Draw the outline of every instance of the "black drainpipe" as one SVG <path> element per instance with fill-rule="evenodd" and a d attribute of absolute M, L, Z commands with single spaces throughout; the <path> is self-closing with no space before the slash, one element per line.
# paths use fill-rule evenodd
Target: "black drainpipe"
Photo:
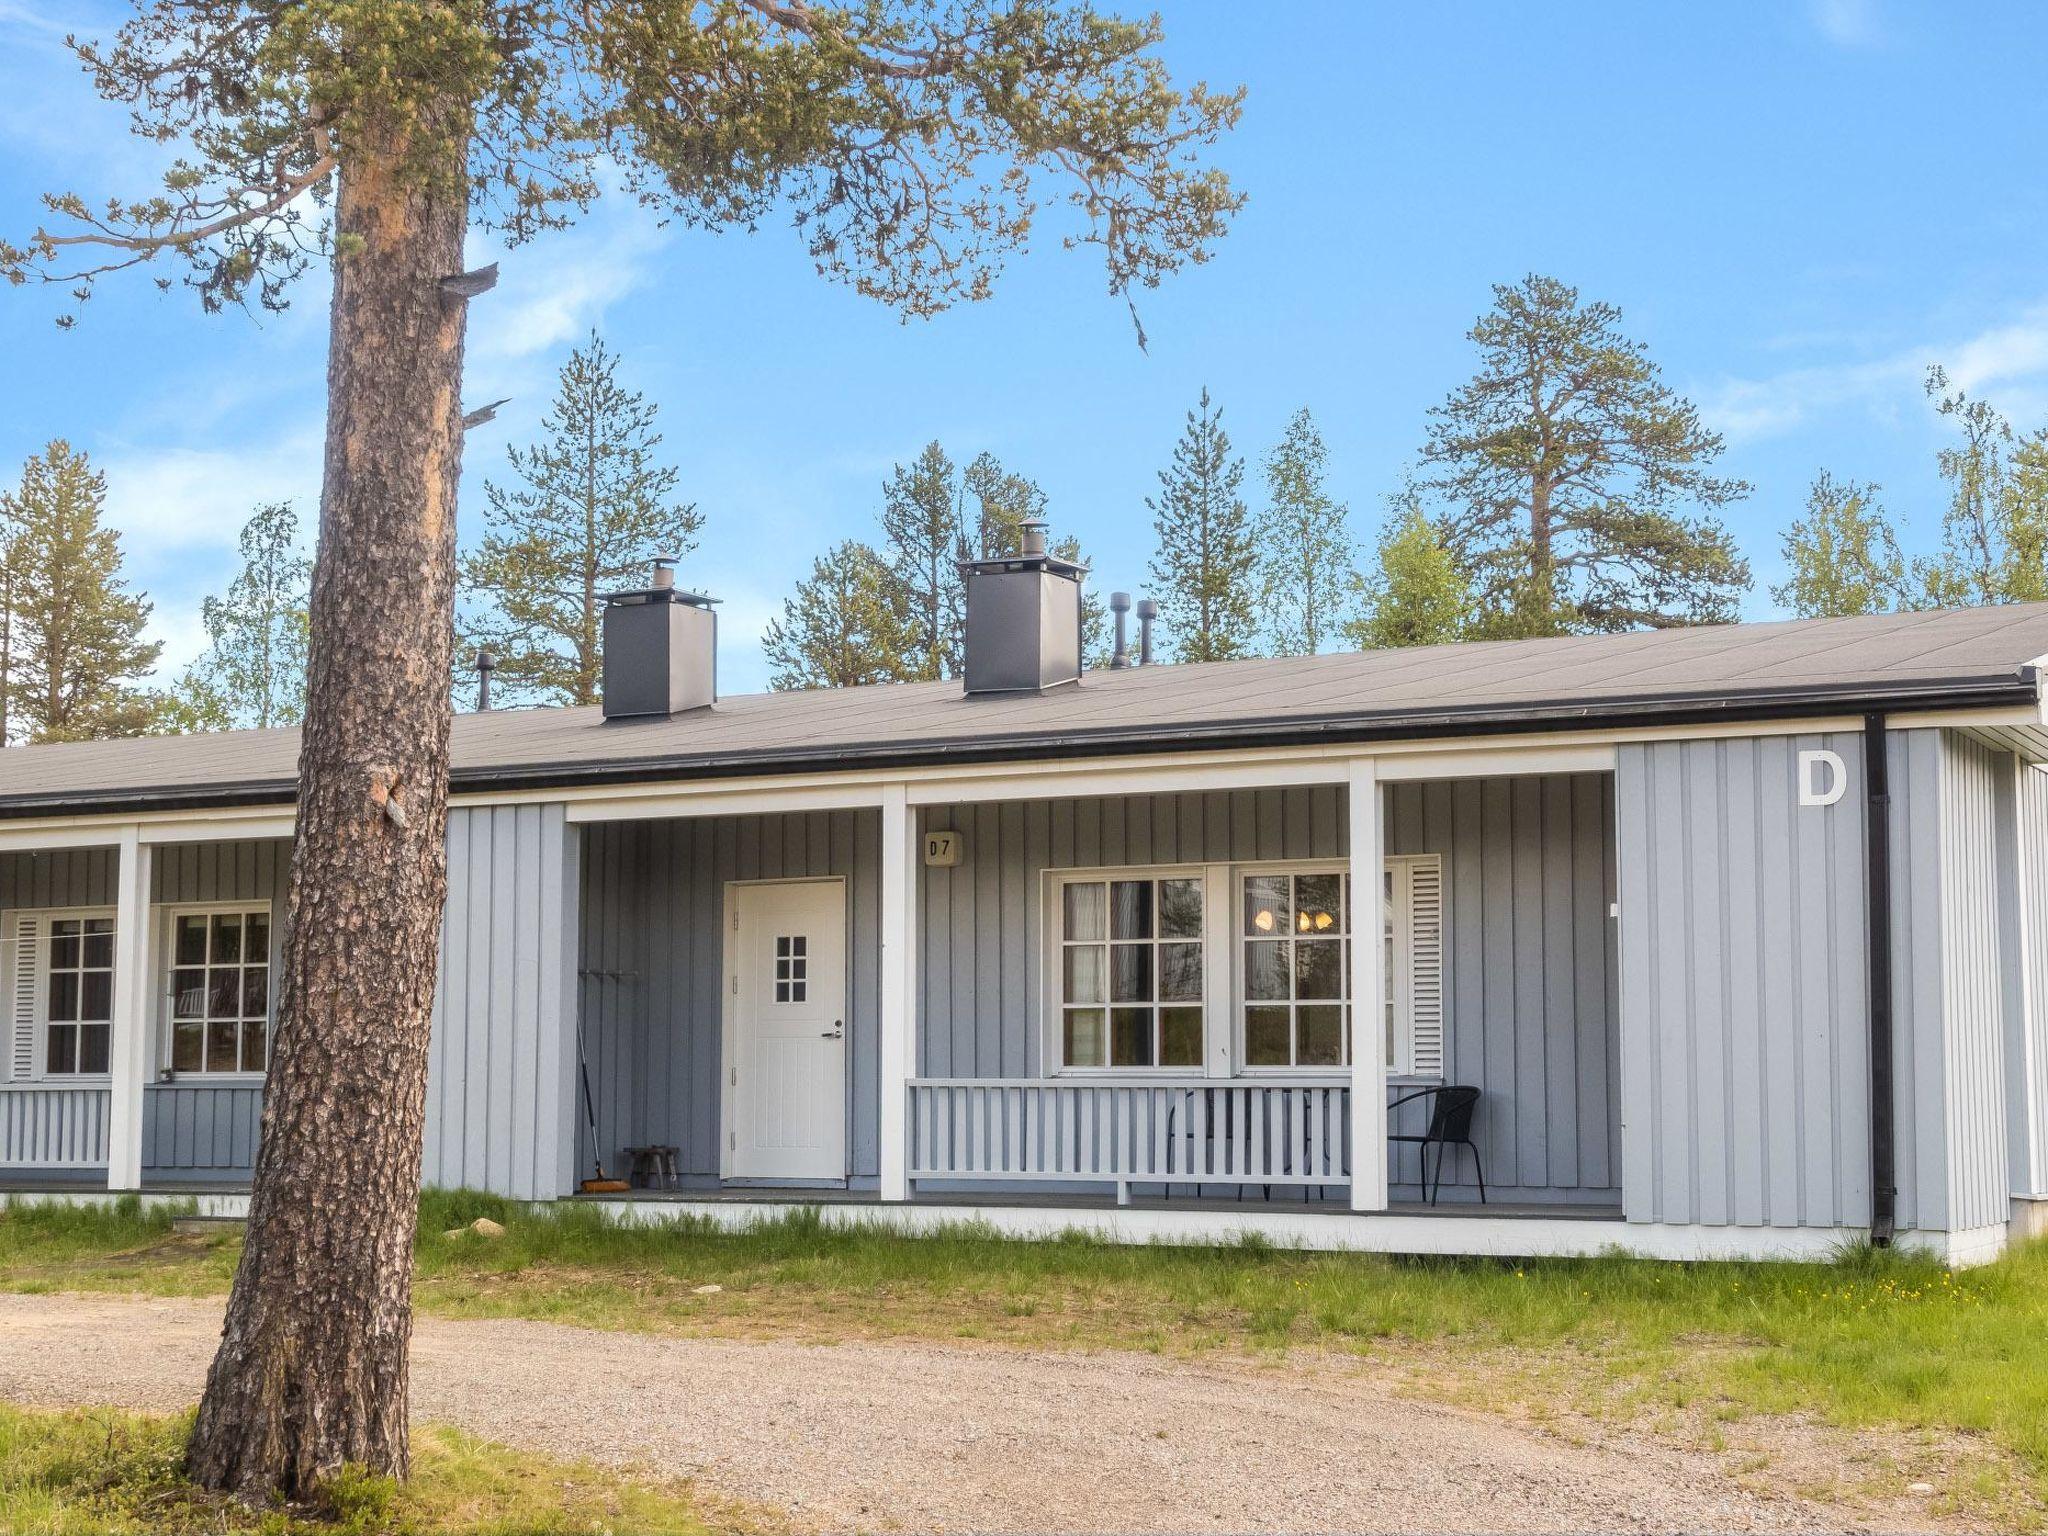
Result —
<path fill-rule="evenodd" d="M 1864 717 L 1867 836 L 1867 955 L 1869 1007 L 1871 1166 L 1871 1242 L 1878 1247 L 1891 1246 L 1895 1231 L 1896 1205 L 1894 1111 L 1893 951 L 1890 803 L 1886 719 L 1881 712 Z"/>

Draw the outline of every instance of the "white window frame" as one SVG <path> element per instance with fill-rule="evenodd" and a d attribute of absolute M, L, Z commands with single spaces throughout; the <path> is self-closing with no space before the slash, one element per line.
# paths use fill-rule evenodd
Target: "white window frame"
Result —
<path fill-rule="evenodd" d="M 1328 1065 L 1251 1065 L 1248 1061 L 1245 1021 L 1246 1010 L 1263 1002 L 1247 997 L 1244 948 L 1250 937 L 1243 932 L 1244 890 L 1248 880 L 1268 876 L 1329 875 L 1346 876 L 1350 865 L 1341 860 L 1308 860 L 1300 861 L 1253 861 L 1231 864 L 1229 871 L 1229 928 L 1232 1001 L 1230 1018 L 1232 1059 L 1239 1074 L 1247 1077 L 1320 1080 L 1350 1078 L 1350 1057 L 1348 1043 L 1354 1029 L 1353 1012 L 1350 935 L 1357 913 L 1347 912 L 1342 950 L 1341 1025 L 1343 1040 L 1340 1062 Z M 1355 893 L 1347 893 L 1347 900 L 1355 907 Z"/>
<path fill-rule="evenodd" d="M 1040 1056 L 1047 1077 L 1197 1079 L 1208 1076 L 1309 1081 L 1349 1080 L 1349 1041 L 1353 1028 L 1349 942 L 1345 946 L 1346 1063 L 1338 1066 L 1248 1066 L 1244 1038 L 1245 990 L 1242 917 L 1244 883 L 1248 878 L 1280 874 L 1349 874 L 1349 863 L 1340 859 L 1217 861 L 1169 864 L 1047 867 L 1042 874 Z M 1204 1016 L 1204 1066 L 1069 1066 L 1064 1057 L 1064 889 L 1068 884 L 1140 879 L 1198 879 L 1203 884 Z M 1394 954 L 1395 1052 L 1388 1066 L 1389 1081 L 1423 1083 L 1444 1082 L 1444 1070 L 1417 1071 L 1415 1063 L 1417 993 L 1412 901 L 1414 869 L 1431 866 L 1437 874 L 1440 909 L 1439 1005 L 1442 1048 L 1448 1049 L 1450 971 L 1448 949 L 1452 920 L 1441 852 L 1384 855 L 1383 871 L 1396 873 Z M 1376 1039 L 1382 1028 L 1383 1004 L 1375 1004 L 1371 1018 Z M 1370 900 L 1375 919 L 1381 907 L 1377 891 Z M 1347 935 L 1358 917 L 1347 913 Z"/>
<path fill-rule="evenodd" d="M 49 1070 L 48 957 L 51 923 L 56 920 L 104 918 L 118 924 L 118 911 L 109 905 L 42 908 L 14 907 L 6 911 L 8 933 L 23 916 L 33 919 L 37 926 L 36 988 L 32 1019 L 32 1072 L 28 1081 L 58 1085 L 96 1086 L 111 1083 L 111 1071 L 54 1073 Z M 10 999 L 9 1028 L 14 1027 L 11 1010 L 18 966 L 12 941 L 5 945 L 4 977 L 0 977 L 0 994 Z M 115 931 L 115 965 L 118 970 L 120 953 L 118 927 Z"/>
<path fill-rule="evenodd" d="M 1048 1064 L 1047 1076 L 1102 1077 L 1117 1080 L 1145 1077 L 1200 1079 L 1207 1073 L 1203 1062 L 1165 1066 L 1072 1066 L 1065 1061 L 1064 998 L 1064 889 L 1071 884 L 1094 884 L 1124 880 L 1192 880 L 1203 886 L 1203 933 L 1198 941 L 1203 950 L 1203 996 L 1198 1004 L 1180 1003 L 1175 1006 L 1199 1006 L 1203 1016 L 1204 1058 L 1208 1055 L 1217 1019 L 1210 945 L 1215 919 L 1214 893 L 1205 864 L 1158 864 L 1047 869 L 1045 873 L 1043 951 L 1042 1060 Z M 1112 1004 L 1104 997 L 1105 1030 Z M 1163 1005 L 1155 998 L 1151 1005 L 1155 1010 Z"/>
<path fill-rule="evenodd" d="M 274 1048 L 282 936 L 274 899 L 258 898 L 249 900 L 167 904 L 157 907 L 156 1076 L 184 1083 L 265 1083 Z M 173 1068 L 175 988 L 173 978 L 178 969 L 174 946 L 178 919 L 185 916 L 252 913 L 260 910 L 268 914 L 269 924 L 265 1070 L 237 1070 L 177 1069 Z"/>

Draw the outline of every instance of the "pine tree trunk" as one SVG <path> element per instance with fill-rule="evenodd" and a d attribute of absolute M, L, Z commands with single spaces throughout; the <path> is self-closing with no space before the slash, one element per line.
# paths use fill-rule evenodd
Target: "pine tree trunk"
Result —
<path fill-rule="evenodd" d="M 453 134 L 431 177 L 414 160 L 401 175 L 397 135 L 353 145 L 341 173 L 328 380 L 329 397 L 319 549 L 311 600 L 311 658 L 277 1020 L 245 1248 L 188 1453 L 188 1471 L 202 1485 L 251 1497 L 305 1498 L 346 1462 L 401 1476 L 406 1473 L 411 1261 L 419 1182 L 430 1013 L 446 881 L 445 828 L 455 509 L 461 442 L 462 301 L 443 297 L 436 280 L 460 270 L 466 214 L 463 134 Z"/>

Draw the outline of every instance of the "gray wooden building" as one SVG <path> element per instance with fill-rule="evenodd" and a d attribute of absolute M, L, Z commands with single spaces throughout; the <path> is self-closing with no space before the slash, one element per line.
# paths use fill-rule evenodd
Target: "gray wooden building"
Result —
<path fill-rule="evenodd" d="M 915 1228 L 969 1214 L 1020 1234 L 1080 1226 L 1136 1239 L 1262 1232 L 1277 1242 L 1415 1252 L 1815 1254 L 1862 1235 L 1923 1245 L 1959 1262 L 1989 1256 L 2048 1212 L 2048 747 L 2041 683 L 2048 605 L 1184 666 L 1079 667 L 1073 569 L 1031 552 L 974 569 L 964 680 L 718 699 L 709 609 L 667 585 L 614 600 L 604 707 L 459 716 L 424 1171 L 429 1183 L 569 1199 L 597 1166 L 641 1175 L 618 1209 L 644 1219 L 691 1210 L 735 1221 L 787 1200 Z M 17 1190 L 243 1191 L 254 1159 L 291 833 L 296 735 L 274 730 L 0 752 L 0 991 L 10 1012 L 0 1107 L 0 1185 Z"/>

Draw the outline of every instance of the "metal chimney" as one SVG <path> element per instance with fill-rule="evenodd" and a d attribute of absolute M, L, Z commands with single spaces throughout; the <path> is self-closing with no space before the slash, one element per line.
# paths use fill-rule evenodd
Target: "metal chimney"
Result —
<path fill-rule="evenodd" d="M 1078 681 L 1082 673 L 1081 589 L 1088 567 L 1048 554 L 1046 523 L 1036 517 L 1022 523 L 1020 552 L 1014 555 L 959 562 L 966 590 L 964 689 L 970 695 L 1039 692 Z"/>
<path fill-rule="evenodd" d="M 603 618 L 602 708 L 605 719 L 665 718 L 687 710 L 707 707 L 716 702 L 716 618 L 713 598 L 676 589 L 673 558 L 657 557 L 649 588 L 608 595 Z"/>
<path fill-rule="evenodd" d="M 1127 618 L 1132 605 L 1132 597 L 1128 592 L 1118 591 L 1110 594 L 1109 605 L 1114 617 L 1114 648 L 1109 664 L 1112 670 L 1126 669 L 1131 665 L 1127 635 Z"/>
<path fill-rule="evenodd" d="M 488 712 L 491 708 L 491 688 L 492 676 L 498 665 L 498 660 L 494 652 L 487 647 L 481 647 L 475 652 L 474 664 L 477 675 L 477 700 L 476 707 L 478 712 Z"/>
<path fill-rule="evenodd" d="M 1159 607 L 1155 600 L 1147 598 L 1138 601 L 1136 611 L 1140 627 L 1139 666 L 1154 665 L 1154 626 L 1159 614 Z"/>

